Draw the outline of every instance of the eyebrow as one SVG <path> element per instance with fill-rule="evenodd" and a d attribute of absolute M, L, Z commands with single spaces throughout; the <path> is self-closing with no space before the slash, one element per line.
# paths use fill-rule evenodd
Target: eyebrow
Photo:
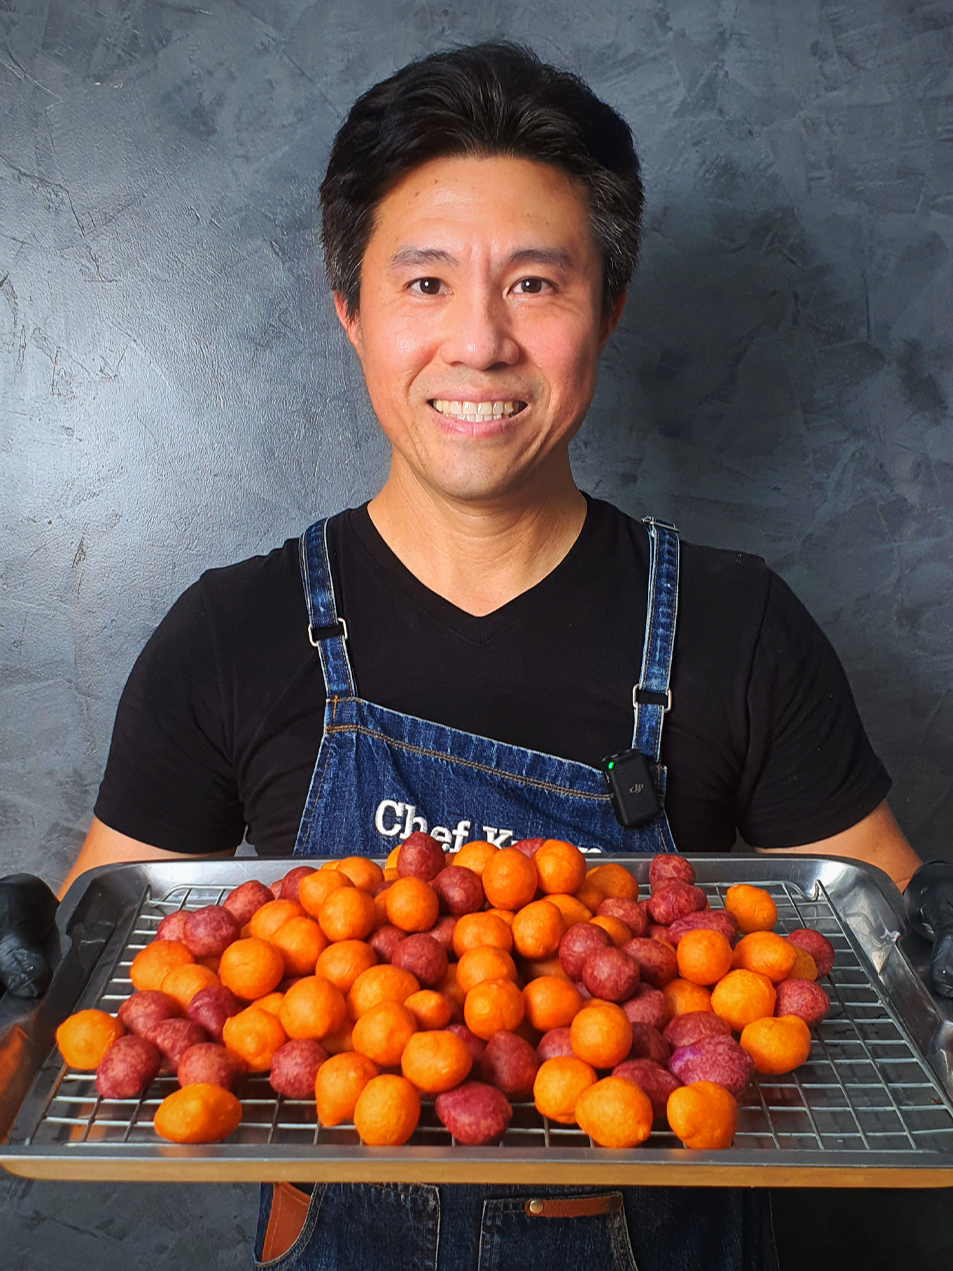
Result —
<path fill-rule="evenodd" d="M 389 267 L 394 270 L 438 264 L 454 267 L 459 265 L 458 259 L 444 249 L 414 247 L 410 246 L 398 249 L 391 258 Z M 559 248 L 534 248 L 528 247 L 519 249 L 510 254 L 505 263 L 507 269 L 516 265 L 531 264 L 570 271 L 574 263 L 573 258 L 569 252 Z"/>

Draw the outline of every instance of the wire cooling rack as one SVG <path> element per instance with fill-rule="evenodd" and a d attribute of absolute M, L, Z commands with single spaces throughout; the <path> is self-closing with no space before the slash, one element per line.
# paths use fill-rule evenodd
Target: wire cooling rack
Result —
<path fill-rule="evenodd" d="M 243 1112 L 239 1128 L 226 1144 L 188 1149 L 165 1144 L 153 1131 L 153 1116 L 161 1100 L 178 1086 L 173 1076 L 159 1076 L 141 1099 L 107 1100 L 98 1096 L 92 1074 L 65 1069 L 54 1050 L 39 1070 L 33 1122 L 9 1138 L 43 1160 L 100 1162 L 100 1177 L 141 1176 L 109 1172 L 122 1166 L 179 1163 L 181 1177 L 474 1181 L 604 1180 L 677 1183 L 718 1182 L 803 1183 L 818 1179 L 834 1185 L 872 1184 L 878 1168 L 890 1185 L 953 1185 L 953 1102 L 922 1053 L 904 1017 L 906 996 L 923 989 L 886 982 L 875 966 L 883 951 L 863 948 L 856 931 L 846 924 L 828 885 L 816 878 L 810 888 L 789 878 L 729 878 L 710 884 L 700 880 L 713 908 L 722 907 L 726 889 L 734 881 L 755 881 L 772 895 L 780 915 L 775 929 L 784 934 L 804 925 L 824 933 L 835 947 L 836 965 L 824 984 L 831 998 L 831 1013 L 814 1031 L 809 1059 L 794 1072 L 778 1077 L 756 1077 L 742 1100 L 734 1147 L 721 1153 L 690 1152 L 666 1129 L 655 1129 L 642 1147 L 623 1153 L 596 1148 L 578 1128 L 549 1122 L 529 1103 L 516 1103 L 512 1123 L 498 1148 L 458 1147 L 426 1101 L 413 1139 L 402 1149 L 364 1149 L 352 1124 L 327 1129 L 317 1124 L 313 1101 L 276 1096 L 263 1075 L 250 1076 L 239 1091 Z M 142 896 L 118 961 L 93 1004 L 113 1014 L 133 990 L 128 971 L 135 954 L 153 939 L 158 922 L 170 911 L 219 903 L 234 884 L 180 886 Z"/>

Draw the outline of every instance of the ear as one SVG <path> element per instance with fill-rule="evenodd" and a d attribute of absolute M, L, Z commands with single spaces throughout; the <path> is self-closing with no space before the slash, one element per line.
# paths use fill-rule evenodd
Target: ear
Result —
<path fill-rule="evenodd" d="M 610 313 L 602 319 L 599 350 L 600 354 L 611 335 L 617 327 L 623 313 L 627 298 L 627 293 L 622 293 L 615 303 Z"/>
<path fill-rule="evenodd" d="M 359 311 L 352 316 L 348 314 L 346 299 L 342 293 L 335 292 L 333 298 L 336 315 L 351 345 L 360 359 L 362 355 L 363 345 Z"/>

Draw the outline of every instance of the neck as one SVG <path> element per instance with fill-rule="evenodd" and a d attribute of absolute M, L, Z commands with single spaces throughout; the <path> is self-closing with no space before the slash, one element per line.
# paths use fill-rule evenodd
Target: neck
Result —
<path fill-rule="evenodd" d="M 386 483 L 367 507 L 373 524 L 389 548 L 421 583 L 459 608 L 475 616 L 487 615 L 538 583 L 557 566 L 575 542 L 586 516 L 586 502 L 570 476 L 555 489 L 521 491 L 518 499 L 510 497 L 476 502 L 451 499 L 427 488 L 392 464 Z"/>

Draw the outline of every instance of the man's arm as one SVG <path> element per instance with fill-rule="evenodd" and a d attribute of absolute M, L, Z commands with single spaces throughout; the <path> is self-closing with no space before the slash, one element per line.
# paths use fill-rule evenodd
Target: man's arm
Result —
<path fill-rule="evenodd" d="M 887 804 L 883 802 L 870 814 L 852 827 L 824 840 L 791 848 L 769 849 L 754 847 L 756 852 L 771 854 L 799 853 L 848 857 L 871 863 L 886 872 L 902 892 L 921 862 L 903 834 Z"/>
<path fill-rule="evenodd" d="M 235 849 L 214 853 L 192 855 L 164 850 L 134 839 L 109 827 L 94 816 L 83 846 L 57 894 L 61 900 L 70 885 L 79 875 L 98 866 L 132 861 L 153 860 L 181 860 L 214 859 L 234 856 Z"/>

